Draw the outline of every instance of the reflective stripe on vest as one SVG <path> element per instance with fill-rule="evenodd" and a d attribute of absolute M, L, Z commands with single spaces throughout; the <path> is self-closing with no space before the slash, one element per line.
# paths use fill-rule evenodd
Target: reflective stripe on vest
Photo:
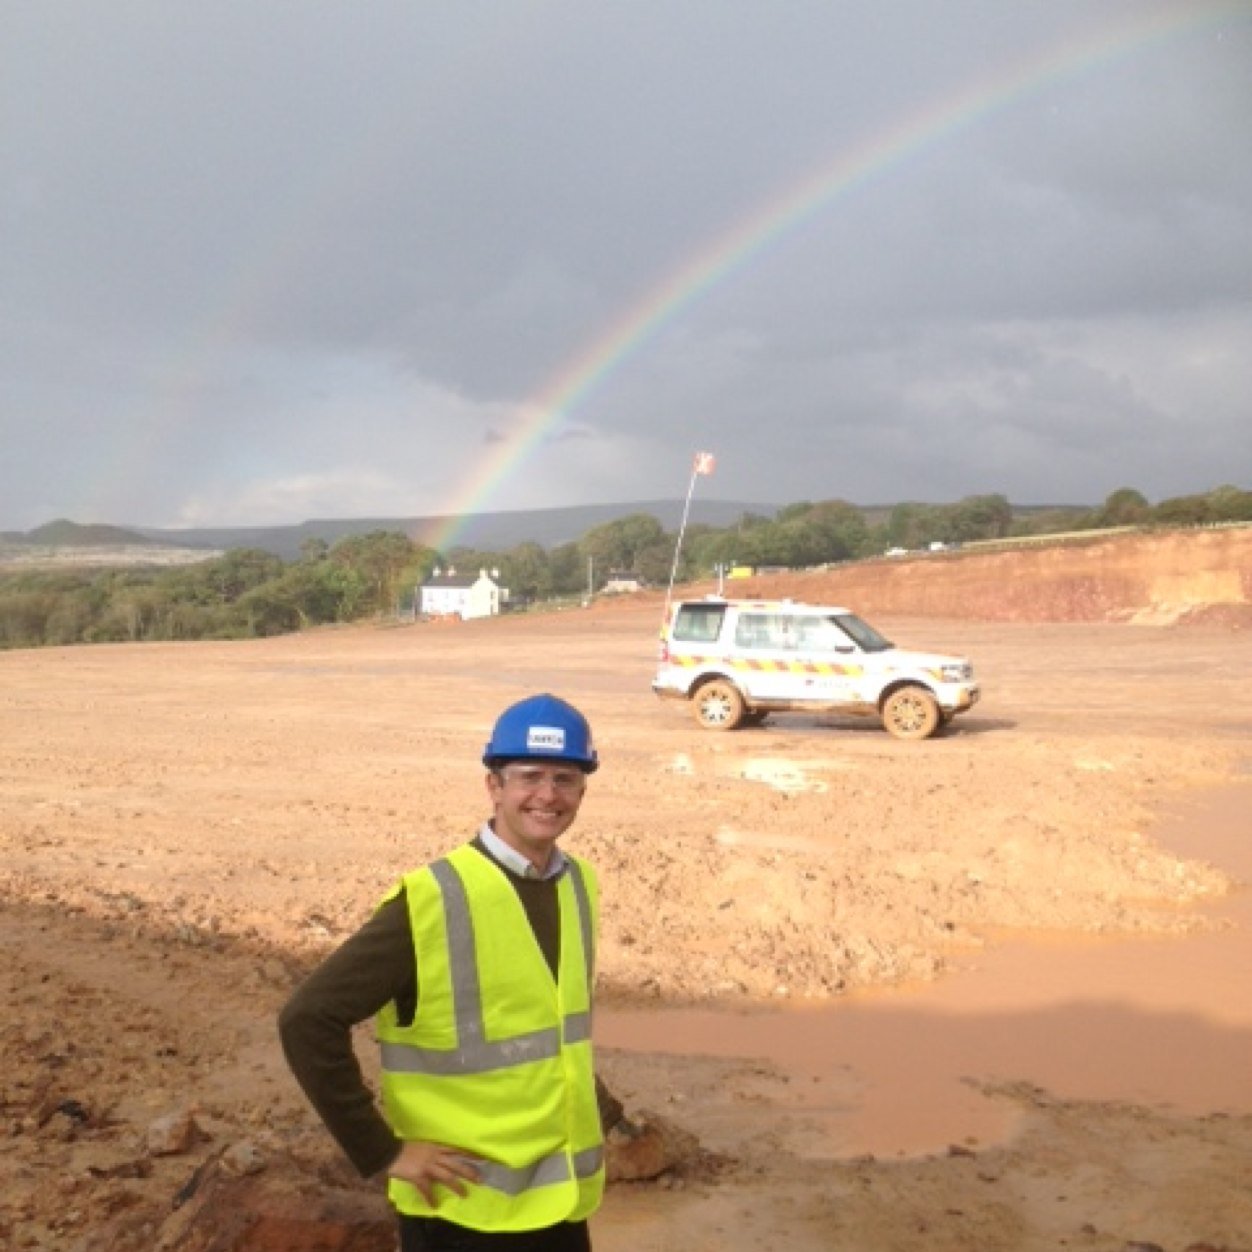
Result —
<path fill-rule="evenodd" d="M 514 1169 L 489 1161 L 465 1158 L 477 1172 L 479 1182 L 507 1195 L 517 1196 L 532 1188 L 569 1181 L 571 1175 L 567 1157 L 563 1154 L 555 1154 L 534 1163 L 525 1169 Z M 579 1179 L 592 1178 L 602 1166 L 604 1155 L 604 1147 L 600 1146 L 574 1154 L 573 1162 L 574 1176 Z"/>
<path fill-rule="evenodd" d="M 554 1059 L 560 1052 L 563 1040 L 555 1027 L 501 1040 L 487 1041 L 471 914 L 462 879 L 445 859 L 429 866 L 442 895 L 446 924 L 458 1047 L 451 1050 L 429 1049 L 385 1040 L 380 1044 L 382 1068 L 391 1072 L 442 1076 L 484 1073 L 533 1061 Z M 590 986 L 594 968 L 593 932 L 590 901 L 580 867 L 570 859 L 567 871 L 574 891 Z M 562 1023 L 565 1044 L 587 1041 L 591 1038 L 591 1015 L 589 1011 L 566 1015 Z"/>

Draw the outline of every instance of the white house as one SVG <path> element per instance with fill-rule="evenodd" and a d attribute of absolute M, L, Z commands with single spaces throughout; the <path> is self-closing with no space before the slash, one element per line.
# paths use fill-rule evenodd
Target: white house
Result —
<path fill-rule="evenodd" d="M 615 570 L 610 572 L 602 590 L 606 594 L 634 593 L 642 589 L 646 586 L 645 580 L 632 571 Z"/>
<path fill-rule="evenodd" d="M 420 586 L 420 613 L 425 616 L 439 617 L 456 616 L 465 620 L 499 614 L 502 601 L 507 601 L 508 592 L 497 583 L 498 571 L 480 570 L 476 578 L 458 574 L 453 567 L 446 571 L 434 570 L 431 577 Z"/>

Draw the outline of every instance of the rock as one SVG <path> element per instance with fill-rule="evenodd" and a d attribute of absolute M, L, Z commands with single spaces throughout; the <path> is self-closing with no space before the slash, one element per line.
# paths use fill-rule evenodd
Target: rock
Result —
<path fill-rule="evenodd" d="M 277 960 L 272 959 L 264 962 L 257 971 L 263 980 L 275 986 L 284 987 L 291 985 L 293 981 L 292 976 L 285 965 Z"/>
<path fill-rule="evenodd" d="M 157 1119 L 148 1126 L 146 1134 L 147 1151 L 153 1156 L 178 1155 L 187 1152 L 199 1136 L 200 1132 L 192 1110 L 169 1113 Z"/>
<path fill-rule="evenodd" d="M 229 1146 L 222 1154 L 221 1162 L 224 1172 L 236 1176 L 241 1176 L 261 1173 L 266 1167 L 266 1161 L 264 1156 L 254 1143 L 244 1140 Z"/>
<path fill-rule="evenodd" d="M 352 1191 L 321 1187 L 285 1158 L 276 1159 L 261 1175 L 236 1176 L 225 1170 L 223 1156 L 206 1162 L 197 1173 L 197 1184 L 183 1203 L 162 1224 L 148 1248 L 153 1252 L 292 1252 L 296 1249 L 315 1249 L 319 1252 L 395 1252 L 396 1224 L 384 1197 L 374 1188 L 360 1184 Z"/>
<path fill-rule="evenodd" d="M 61 1114 L 71 1121 L 81 1125 L 90 1123 L 92 1119 L 89 1111 L 81 1102 L 75 1099 L 66 1099 L 57 1105 L 56 1112 Z"/>
<path fill-rule="evenodd" d="M 696 1161 L 700 1153 L 698 1140 L 692 1134 L 653 1114 L 641 1113 L 637 1120 L 622 1119 L 606 1136 L 606 1173 L 608 1182 L 637 1181 L 657 1179 L 668 1171 Z"/>

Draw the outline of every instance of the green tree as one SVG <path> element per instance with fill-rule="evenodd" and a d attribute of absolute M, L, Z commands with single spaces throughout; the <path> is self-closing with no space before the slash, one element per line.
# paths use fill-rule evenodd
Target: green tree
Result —
<path fill-rule="evenodd" d="M 265 637 L 298 631 L 308 620 L 301 612 L 284 579 L 276 579 L 251 589 L 240 598 L 235 608 L 247 637 Z"/>
<path fill-rule="evenodd" d="M 87 638 L 96 616 L 89 587 L 76 589 L 66 589 L 55 595 L 55 605 L 45 621 L 43 642 L 52 645 L 71 645 L 81 643 Z"/>
<path fill-rule="evenodd" d="M 317 563 L 326 559 L 329 554 L 330 546 L 326 540 L 319 537 L 308 537 L 300 544 L 301 560 L 308 563 Z"/>
<path fill-rule="evenodd" d="M 1102 508 L 1096 512 L 1094 524 L 1098 527 L 1109 527 L 1139 525 L 1150 519 L 1151 507 L 1145 496 L 1135 488 L 1123 487 L 1110 494 L 1106 499 Z"/>
<path fill-rule="evenodd" d="M 905 502 L 893 506 L 887 521 L 888 546 L 916 549 L 922 548 L 940 537 L 939 533 L 944 529 L 945 519 L 935 506 L 919 503 Z"/>
<path fill-rule="evenodd" d="M 259 549 L 240 548 L 228 551 L 221 557 L 205 563 L 199 568 L 204 579 L 215 589 L 221 603 L 233 603 L 248 591 L 280 575 L 283 569 L 283 562 L 279 557 Z"/>
<path fill-rule="evenodd" d="M 167 572 L 165 580 L 172 598 L 204 606 L 230 605 L 250 589 L 278 576 L 284 567 L 282 559 L 258 549 L 239 548 L 230 550 L 220 557 Z"/>
<path fill-rule="evenodd" d="M 302 563 L 288 569 L 275 589 L 294 609 L 300 626 L 352 621 L 357 615 L 368 590 L 357 570 L 332 562 L 324 561 L 313 565 Z"/>
<path fill-rule="evenodd" d="M 771 524 L 772 519 L 764 515 L 745 512 L 735 524 L 735 529 L 741 534 L 766 527 Z"/>
<path fill-rule="evenodd" d="M 1223 522 L 1252 520 L 1252 492 L 1246 491 L 1231 485 L 1223 485 L 1208 493 L 1210 515 L 1213 521 Z"/>
<path fill-rule="evenodd" d="M 57 597 L 53 592 L 23 589 L 9 592 L 0 611 L 0 640 L 6 648 L 23 648 L 40 646 L 46 642 L 48 622 L 56 607 Z"/>
<path fill-rule="evenodd" d="M 650 545 L 640 548 L 635 555 L 633 571 L 651 585 L 664 587 L 668 584 L 674 561 L 674 543 L 666 536 Z M 686 553 L 679 553 L 679 575 L 685 578 L 690 576 L 691 567 Z"/>
<path fill-rule="evenodd" d="M 773 519 L 774 523 L 784 524 L 790 521 L 803 519 L 810 514 L 814 506 L 807 501 L 789 504 L 780 508 Z"/>
<path fill-rule="evenodd" d="M 1009 534 L 1013 519 L 1012 507 L 1005 496 L 999 494 L 968 496 L 950 508 L 946 520 L 935 538 L 943 541 L 960 543 L 1002 538 Z"/>
<path fill-rule="evenodd" d="M 364 612 L 392 612 L 399 601 L 402 587 L 413 585 L 429 553 L 400 532 L 375 531 L 367 534 L 346 537 L 331 547 L 328 560 L 333 564 L 358 574 L 365 591 L 357 608 Z"/>
<path fill-rule="evenodd" d="M 530 601 L 551 593 L 552 587 L 549 555 L 541 545 L 531 540 L 518 545 L 507 553 L 502 562 L 502 576 L 513 600 Z"/>
<path fill-rule="evenodd" d="M 842 561 L 869 554 L 871 550 L 869 542 L 870 529 L 861 509 L 845 501 L 831 500 L 812 506 L 805 517 L 806 523 L 816 536 L 817 554 L 811 564 Z"/>
<path fill-rule="evenodd" d="M 691 568 L 701 573 L 710 574 L 719 566 L 728 566 L 741 562 L 738 532 L 734 528 L 722 529 L 702 526 L 692 528 L 685 538 L 683 555 Z M 672 565 L 673 555 L 671 550 L 670 561 Z"/>
<path fill-rule="evenodd" d="M 1152 517 L 1155 522 L 1168 525 L 1193 525 L 1213 522 L 1212 507 L 1209 497 L 1205 495 L 1191 495 L 1171 498 L 1162 501 L 1153 509 Z"/>
<path fill-rule="evenodd" d="M 596 572 L 601 579 L 612 570 L 635 571 L 639 553 L 665 542 L 665 532 L 659 521 L 649 514 L 638 513 L 595 527 L 584 535 L 579 545 L 584 557 L 593 559 Z"/>
<path fill-rule="evenodd" d="M 551 581 L 551 594 L 555 596 L 582 594 L 587 590 L 587 578 L 586 561 L 577 542 L 570 542 L 554 548 L 550 553 L 549 562 Z"/>

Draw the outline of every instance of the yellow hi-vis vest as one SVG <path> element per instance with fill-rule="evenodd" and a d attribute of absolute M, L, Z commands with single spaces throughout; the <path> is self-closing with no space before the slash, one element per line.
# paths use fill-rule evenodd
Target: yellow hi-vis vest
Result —
<path fill-rule="evenodd" d="M 435 1141 L 462 1149 L 481 1174 L 462 1197 L 440 1185 L 432 1208 L 415 1186 L 390 1179 L 389 1198 L 401 1214 L 438 1217 L 479 1231 L 524 1231 L 584 1218 L 598 1207 L 604 1188 L 604 1153 L 591 1050 L 591 1005 L 599 892 L 592 867 L 572 857 L 557 884 L 561 935 L 558 977 L 554 979 L 516 892 L 501 868 L 468 844 L 439 861 L 403 877 L 417 962 L 418 1006 L 412 1026 L 398 1025 L 394 1002 L 379 1012 L 376 1025 L 382 1053 L 382 1096 L 389 1122 L 400 1139 Z"/>

